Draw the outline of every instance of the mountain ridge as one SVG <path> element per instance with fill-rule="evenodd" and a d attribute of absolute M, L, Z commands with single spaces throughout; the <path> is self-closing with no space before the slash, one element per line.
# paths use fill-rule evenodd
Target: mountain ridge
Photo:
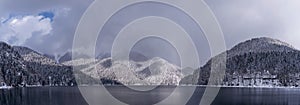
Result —
<path fill-rule="evenodd" d="M 27 47 L 17 46 L 10 46 L 4 42 L 0 42 L 0 59 L 0 82 L 4 82 L 8 85 L 40 85 L 63 86 L 68 86 L 77 85 L 76 80 L 79 84 L 99 84 L 100 81 L 104 84 L 146 85 L 178 85 L 182 84 L 203 85 L 207 85 L 211 73 L 210 71 L 211 67 L 217 65 L 212 65 L 212 59 L 217 59 L 226 53 L 226 63 L 225 76 L 222 81 L 221 78 L 215 83 L 216 85 L 237 86 L 300 86 L 300 51 L 289 44 L 276 39 L 265 37 L 260 37 L 244 41 L 216 56 L 211 58 L 206 64 L 194 71 L 192 75 L 184 76 L 181 69 L 175 65 L 163 59 L 158 57 L 146 60 L 136 61 L 132 60 L 126 61 L 110 61 L 113 60 L 109 57 L 101 59 L 86 59 L 86 58 L 71 60 L 59 63 L 56 61 Z M 19 81 L 12 79 L 8 80 L 9 76 L 23 78 Z M 13 64 L 17 65 L 15 68 L 8 62 L 14 62 Z M 7 74 L 8 70 L 12 72 L 11 74 Z M 79 69 L 74 71 L 72 67 Z M 144 59 L 142 55 L 137 56 Z M 96 66 L 96 70 L 92 68 Z M 14 70 L 9 69 L 14 68 Z"/>
<path fill-rule="evenodd" d="M 6 61 L 22 62 L 21 65 L 26 66 L 27 70 L 34 72 L 32 73 L 28 73 L 36 76 L 31 83 L 23 83 L 24 86 L 29 85 L 41 85 L 58 86 L 71 86 L 76 85 L 95 84 L 100 84 L 101 81 L 103 85 L 104 84 L 108 84 L 141 85 L 178 85 L 183 75 L 178 67 L 161 58 L 158 57 L 146 60 L 146 57 L 140 54 L 131 53 L 131 57 L 139 57 L 136 59 L 132 59 L 128 61 L 116 61 L 115 64 L 111 64 L 111 58 L 96 59 L 96 63 L 93 59 L 91 60 L 84 58 L 72 60 L 60 63 L 51 58 L 31 49 L 27 47 L 19 46 L 11 46 L 2 41 L 2 44 L 10 48 L 18 57 L 18 59 L 11 59 Z M 1 78 L 8 76 L 1 71 L 0 82 L 5 80 Z M 90 66 L 96 65 L 99 69 L 93 70 Z M 72 67 L 78 67 L 80 70 L 73 70 Z M 117 71 L 125 68 L 128 69 L 121 72 Z M 4 84 L 13 85 L 9 83 L 5 82 Z M 11 75 L 12 79 L 16 76 Z M 24 69 L 18 68 L 19 71 Z M 15 84 L 19 85 L 22 83 L 17 83 Z M 129 75 L 124 75 L 123 73 L 127 74 Z M 133 76 L 138 78 L 132 78 Z M 25 80 L 20 81 L 24 82 Z"/>
<path fill-rule="evenodd" d="M 259 37 L 257 38 L 253 38 L 249 40 L 244 41 L 239 43 L 229 50 L 227 50 L 227 54 L 229 54 L 229 58 L 230 57 L 238 55 L 241 55 L 245 53 L 254 52 L 252 53 L 264 52 L 268 52 L 275 51 L 284 52 L 284 51 L 288 52 L 298 50 L 291 45 L 285 42 L 280 41 L 280 40 L 267 37 Z"/>
<path fill-rule="evenodd" d="M 132 60 L 128 61 L 121 61 L 123 60 L 113 61 L 112 61 L 111 57 L 100 60 L 94 59 L 80 59 L 72 61 L 67 62 L 63 63 L 66 65 L 78 67 L 80 71 L 94 78 L 117 81 L 125 85 L 178 85 L 183 75 L 180 70 L 176 65 L 171 64 L 167 61 L 161 58 L 156 57 L 146 61 L 141 62 L 137 62 Z M 96 67 L 96 69 L 90 68 L 92 67 Z"/>

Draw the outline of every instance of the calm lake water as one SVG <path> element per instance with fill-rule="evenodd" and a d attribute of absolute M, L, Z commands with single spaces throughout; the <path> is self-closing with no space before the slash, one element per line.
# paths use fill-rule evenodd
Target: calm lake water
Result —
<path fill-rule="evenodd" d="M 17 88 L 5 90 L 0 90 L 0 105 L 88 105 L 81 94 L 77 87 L 34 87 L 30 88 Z M 212 105 L 300 105 L 300 89 L 296 89 L 273 88 L 221 88 L 220 92 L 214 101 Z M 132 91 L 127 88 L 118 86 L 111 86 L 106 89 L 111 92 L 112 96 L 113 96 L 123 102 L 133 105 L 144 105 L 153 104 L 159 102 L 164 99 L 172 93 L 175 87 L 159 87 L 152 91 L 144 92 Z M 187 104 L 190 105 L 198 105 L 201 98 L 205 88 L 202 87 L 198 87 L 192 97 Z M 94 91 L 95 97 L 99 96 L 100 98 L 102 92 L 98 92 L 98 87 L 83 87 L 84 90 L 92 92 Z M 186 95 L 184 91 L 190 89 L 190 87 L 179 87 L 182 91 L 175 93 L 179 100 Z M 99 102 L 99 105 L 106 104 L 109 102 Z M 169 103 L 173 105 L 175 103 Z"/>

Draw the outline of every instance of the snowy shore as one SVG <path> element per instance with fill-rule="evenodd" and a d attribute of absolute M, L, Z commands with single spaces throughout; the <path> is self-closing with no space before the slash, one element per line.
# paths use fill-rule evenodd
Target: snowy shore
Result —
<path fill-rule="evenodd" d="M 218 85 L 220 86 L 212 85 L 178 85 L 178 87 L 204 87 L 219 88 L 275 88 L 273 89 L 277 88 L 288 89 L 298 88 L 296 89 L 300 88 L 300 87 L 296 87 L 292 86 L 288 87 L 280 86 L 224 86 Z M 25 86 L 30 88 L 31 87 L 69 87 L 67 86 L 43 86 L 37 85 L 34 85 L 30 86 Z M 15 87 L 9 86 L 0 86 L 0 89 L 11 89 Z M 79 86 L 78 87 L 98 86 L 102 86 L 100 85 L 81 85 Z M 132 86 L 158 86 L 156 85 L 129 85 Z M 124 86 L 122 85 L 103 85 L 106 86 Z M 175 87 L 173 86 L 177 87 L 175 85 L 160 85 L 163 86 L 172 86 Z"/>
<path fill-rule="evenodd" d="M 0 89 L 10 89 L 14 87 L 8 86 L 0 86 Z"/>

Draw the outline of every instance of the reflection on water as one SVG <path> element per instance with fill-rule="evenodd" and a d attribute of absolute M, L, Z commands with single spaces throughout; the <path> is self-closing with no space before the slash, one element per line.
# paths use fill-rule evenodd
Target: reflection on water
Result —
<path fill-rule="evenodd" d="M 87 103 L 81 95 L 79 89 L 75 87 L 37 87 L 33 88 L 17 88 L 6 90 L 0 90 L 0 105 L 87 105 Z M 213 103 L 213 105 L 300 105 L 300 89 L 268 88 L 221 88 L 220 92 Z M 174 92 L 174 87 L 160 87 L 153 91 L 146 92 L 142 92 L 130 91 L 126 88 L 117 86 L 118 87 L 108 87 L 108 89 L 114 97 L 120 100 L 129 104 L 144 105 L 156 103 L 166 98 L 170 93 Z M 198 105 L 201 98 L 205 88 L 201 87 L 197 87 L 193 96 L 187 104 L 190 105 Z M 183 97 L 188 96 L 184 91 L 192 88 L 188 87 L 179 87 L 180 91 L 176 93 L 172 93 L 178 98 L 169 104 L 173 104 L 177 101 L 185 101 L 183 100 L 179 100 Z M 82 88 L 92 92 L 99 91 L 97 87 L 86 87 Z M 97 100 L 97 95 L 101 98 L 101 90 L 95 97 Z M 100 105 L 104 103 L 110 103 L 108 102 L 98 102 Z"/>
<path fill-rule="evenodd" d="M 220 92 L 214 103 L 216 105 L 223 104 L 221 103 L 226 103 L 232 105 L 300 105 L 300 89 L 294 88 L 293 89 L 289 88 L 283 89 L 285 88 L 222 88 L 222 92 L 221 90 Z"/>
<path fill-rule="evenodd" d="M 17 88 L 6 90 L 0 90 L 0 105 L 87 105 L 83 98 L 82 98 L 80 93 L 78 89 L 75 87 L 37 87 L 35 88 Z"/>

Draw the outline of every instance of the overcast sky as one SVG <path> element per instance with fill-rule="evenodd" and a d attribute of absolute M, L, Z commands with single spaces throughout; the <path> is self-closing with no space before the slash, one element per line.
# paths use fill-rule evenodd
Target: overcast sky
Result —
<path fill-rule="evenodd" d="M 86 9 L 93 0 L 9 0 L 0 0 L 0 41 L 3 41 L 13 45 L 27 46 L 42 53 L 54 54 L 61 54 L 67 51 L 71 48 L 75 30 L 79 20 Z M 210 7 L 216 16 L 221 26 L 224 33 L 227 48 L 231 48 L 238 43 L 251 38 L 265 36 L 279 39 L 291 44 L 296 48 L 300 49 L 300 12 L 300 0 L 206 0 L 206 2 Z M 106 29 L 103 33 L 104 35 L 98 41 L 98 50 L 104 52 L 104 53 L 110 51 L 111 42 L 120 28 L 131 20 L 146 15 L 158 15 L 171 18 L 187 29 L 193 29 L 193 22 L 189 20 L 185 14 L 175 10 L 170 7 L 165 7 L 152 4 L 145 4 L 129 7 L 123 11 L 130 15 L 122 16 L 122 11 L 108 22 Z M 174 48 L 168 43 L 163 40 L 149 38 L 139 42 L 133 49 L 134 50 L 149 56 L 160 56 L 172 61 L 178 61 L 178 58 Z M 206 61 L 209 57 L 208 45 L 201 31 L 194 31 L 190 33 L 196 43 L 201 56 L 202 62 Z M 163 29 L 167 27 L 162 27 Z"/>

